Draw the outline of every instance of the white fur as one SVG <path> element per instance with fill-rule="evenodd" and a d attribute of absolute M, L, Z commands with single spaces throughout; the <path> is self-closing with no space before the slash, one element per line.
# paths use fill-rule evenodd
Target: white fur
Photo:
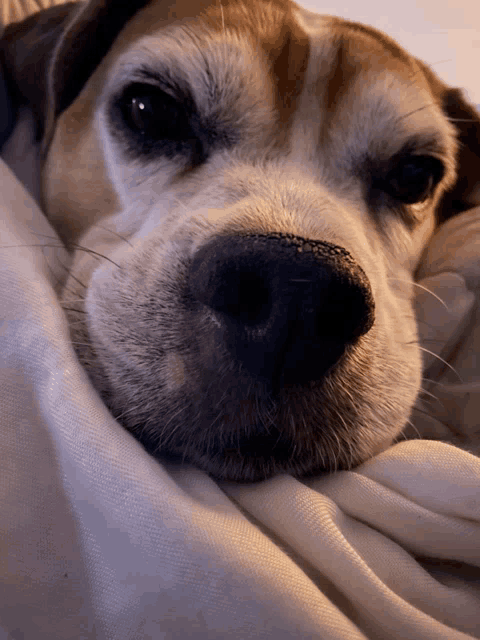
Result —
<path fill-rule="evenodd" d="M 197 357 L 176 347 L 182 340 L 182 313 L 179 293 L 185 281 L 184 266 L 207 240 L 224 232 L 287 233 L 340 245 L 348 250 L 368 276 L 376 303 L 375 326 L 359 340 L 351 357 L 328 378 L 320 391 L 305 390 L 291 406 L 286 399 L 278 422 L 315 434 L 311 445 L 327 467 L 357 463 L 386 446 L 403 430 L 420 387 L 421 360 L 412 305 L 412 277 L 417 262 L 434 225 L 434 208 L 440 192 L 454 177 L 455 138 L 453 129 L 434 100 L 416 64 L 397 68 L 384 51 L 383 71 L 366 69 L 356 77 L 334 114 L 323 112 L 318 73 L 327 74 L 335 56 L 329 21 L 302 11 L 297 17 L 309 34 L 311 49 L 305 84 L 282 148 L 271 146 L 275 128 L 274 82 L 260 46 L 227 30 L 212 33 L 200 22 L 197 28 L 174 25 L 136 40 L 96 72 L 74 107 L 61 117 L 50 154 L 49 170 L 88 165 L 88 153 L 73 147 L 70 156 L 64 144 L 71 119 L 88 99 L 94 106 L 87 133 L 94 142 L 96 162 L 105 164 L 109 189 L 117 199 L 108 215 L 93 224 L 78 243 L 107 257 L 108 261 L 78 250 L 64 294 L 65 305 L 79 312 L 69 312 L 74 342 L 90 344 L 77 350 L 100 391 L 105 378 L 113 390 L 112 411 L 135 431 L 135 416 L 145 410 L 152 420 L 158 415 L 159 431 L 168 439 L 168 424 L 188 430 L 175 421 L 182 411 L 181 398 L 195 391 L 199 364 Z M 147 165 L 127 161 L 120 144 L 111 137 L 107 123 L 108 97 L 145 62 L 187 82 L 204 113 L 214 110 L 242 132 L 237 146 L 214 153 L 204 166 L 178 179 L 182 159 L 152 161 Z M 410 209 L 417 222 L 411 229 L 387 206 L 374 216 L 365 200 L 362 179 L 350 169 L 367 153 L 385 160 L 397 153 L 411 134 L 436 139 L 448 169 L 434 199 Z M 249 471 L 230 463 L 228 468 L 193 456 L 194 462 L 217 474 L 249 479 Z M 46 191 L 52 215 L 57 217 L 65 199 L 50 177 Z M 147 320 L 142 310 L 153 295 L 158 318 Z M 208 92 L 213 78 L 206 74 L 206 62 L 221 93 L 214 104 Z M 327 403 L 324 432 L 316 416 L 315 403 Z M 301 473 L 309 468 L 304 459 L 282 470 Z M 316 144 L 327 117 L 330 127 L 323 148 Z M 143 373 L 143 386 L 126 372 L 130 366 Z M 154 357 L 148 347 L 158 343 L 167 348 Z M 205 314 L 204 324 L 219 322 L 213 314 Z M 242 407 L 256 402 L 247 392 Z M 250 407 L 241 420 L 247 431 Z"/>

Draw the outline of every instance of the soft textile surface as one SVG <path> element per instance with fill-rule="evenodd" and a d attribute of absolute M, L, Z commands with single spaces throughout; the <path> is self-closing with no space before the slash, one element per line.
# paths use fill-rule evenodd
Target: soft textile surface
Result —
<path fill-rule="evenodd" d="M 252 486 L 218 485 L 197 469 L 160 466 L 111 418 L 76 361 L 54 287 L 68 261 L 47 221 L 4 164 L 0 164 L 0 421 L 1 434 L 0 487 L 0 639 L 51 639 L 245 638 L 446 639 L 480 637 L 480 459 L 443 441 L 403 441 L 359 468 L 303 483 L 285 475 Z M 435 236 L 419 274 L 423 284 L 446 302 L 448 308 L 420 287 L 417 301 L 423 345 L 449 362 L 456 373 L 430 354 L 425 362 L 433 383 L 426 388 L 439 399 L 424 396 L 429 418 L 416 413 L 412 432 L 479 451 L 480 377 L 477 356 L 480 350 L 480 209 L 476 209 L 448 222 Z"/>
<path fill-rule="evenodd" d="M 194 468 L 163 467 L 144 452 L 140 445 L 111 418 L 77 362 L 53 287 L 67 259 L 60 249 L 32 245 L 56 243 L 53 230 L 9 170 L 1 164 L 0 239 L 1 360 L 0 391 L 2 442 L 0 472 L 0 626 L 5 638 L 108 638 L 114 640 L 141 638 L 371 638 L 458 639 L 480 634 L 480 459 L 442 442 L 416 441 L 400 443 L 357 469 L 303 483 L 285 475 L 253 486 L 218 485 Z M 474 210 L 450 223 L 452 234 L 442 229 L 432 246 L 426 273 L 447 268 L 462 270 L 471 289 L 479 286 L 480 211 Z M 436 290 L 450 293 L 450 334 L 445 336 L 445 316 L 437 333 L 446 346 L 461 326 L 469 328 L 475 303 L 459 276 L 443 275 Z M 460 427 L 464 416 L 467 436 L 475 431 L 479 392 L 478 380 L 464 393 L 455 385 L 450 400 Z M 457 359 L 465 349 L 465 366 L 455 363 L 460 375 L 475 381 L 475 363 L 468 352 L 479 352 L 468 340 L 478 339 L 478 326 L 472 326 Z M 423 291 L 430 340 L 438 317 L 438 301 Z"/>

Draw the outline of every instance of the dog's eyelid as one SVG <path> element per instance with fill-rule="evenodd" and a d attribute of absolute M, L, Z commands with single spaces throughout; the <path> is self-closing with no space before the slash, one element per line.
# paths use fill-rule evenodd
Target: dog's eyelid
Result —
<path fill-rule="evenodd" d="M 138 84 L 150 86 L 164 92 L 180 102 L 188 102 L 194 105 L 193 95 L 186 83 L 172 77 L 170 73 L 166 72 L 161 72 L 146 66 L 142 66 L 129 74 L 128 80 L 124 81 L 122 91 L 124 91 L 130 86 L 134 84 Z"/>
<path fill-rule="evenodd" d="M 448 156 L 448 149 L 445 142 L 440 135 L 436 135 L 431 133 L 417 133 L 408 139 L 402 146 L 397 155 L 398 157 L 405 156 L 429 156 L 438 158 L 440 161 L 445 162 Z"/>

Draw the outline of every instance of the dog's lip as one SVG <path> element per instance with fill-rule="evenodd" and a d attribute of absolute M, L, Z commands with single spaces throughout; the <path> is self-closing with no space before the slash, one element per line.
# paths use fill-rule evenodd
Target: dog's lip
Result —
<path fill-rule="evenodd" d="M 254 458 L 268 459 L 273 458 L 277 461 L 286 461 L 291 460 L 295 449 L 295 445 L 287 440 L 283 434 L 276 429 L 266 432 L 264 428 L 259 428 L 257 433 L 239 438 L 238 444 L 229 446 L 223 448 L 222 453 L 224 457 L 242 460 L 248 460 Z"/>

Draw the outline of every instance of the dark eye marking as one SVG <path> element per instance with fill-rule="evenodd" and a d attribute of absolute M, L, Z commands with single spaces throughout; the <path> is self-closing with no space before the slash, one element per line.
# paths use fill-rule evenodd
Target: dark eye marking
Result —
<path fill-rule="evenodd" d="M 380 188 L 394 199 L 404 204 L 413 204 L 421 202 L 425 200 L 432 195 L 435 187 L 441 180 L 444 174 L 444 165 L 439 159 L 432 156 L 423 155 L 408 155 L 396 160 L 394 165 L 375 187 Z"/>
<path fill-rule="evenodd" d="M 200 121 L 194 102 L 188 95 L 174 97 L 159 87 L 152 84 L 135 82 L 127 86 L 114 101 L 111 110 L 111 119 L 114 134 L 118 134 L 126 140 L 130 154 L 144 157 L 162 155 L 171 158 L 177 155 L 187 156 L 191 163 L 195 165 L 205 161 L 205 152 L 202 140 Z"/>
<path fill-rule="evenodd" d="M 133 131 L 138 133 L 146 140 L 168 140 L 182 141 L 192 132 L 189 123 L 189 105 L 185 102 L 181 102 L 158 88 L 150 85 L 133 84 L 126 89 L 121 98 L 121 109 L 125 122 Z"/>

